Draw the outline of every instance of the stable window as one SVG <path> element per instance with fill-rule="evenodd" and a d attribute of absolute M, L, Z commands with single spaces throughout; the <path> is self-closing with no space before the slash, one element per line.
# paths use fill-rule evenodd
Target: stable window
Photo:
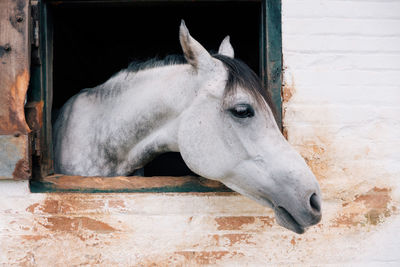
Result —
<path fill-rule="evenodd" d="M 192 35 L 208 50 L 217 51 L 219 44 L 226 35 L 230 35 L 236 57 L 247 63 L 262 79 L 271 93 L 277 109 L 278 124 L 281 125 L 281 40 L 280 1 L 96 1 L 38 1 L 32 10 L 33 20 L 33 36 L 37 38 L 32 47 L 31 80 L 28 96 L 28 103 L 43 103 L 42 124 L 34 124 L 33 147 L 33 179 L 31 183 L 31 190 L 37 192 L 49 191 L 124 192 L 191 192 L 230 191 L 225 186 L 217 182 L 198 177 L 188 169 L 178 153 L 167 153 L 160 156 L 144 167 L 145 177 L 117 177 L 112 179 L 97 177 L 82 177 L 53 175 L 51 131 L 51 114 L 58 109 L 71 97 L 82 89 L 94 87 L 104 82 L 115 73 L 124 68 L 133 60 L 144 60 L 156 57 L 162 58 L 170 54 L 182 54 L 178 37 L 178 29 L 181 19 L 185 20 Z"/>

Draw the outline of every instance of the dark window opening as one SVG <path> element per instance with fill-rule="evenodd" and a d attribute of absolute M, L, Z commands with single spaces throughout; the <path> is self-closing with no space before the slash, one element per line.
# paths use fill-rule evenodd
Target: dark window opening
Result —
<path fill-rule="evenodd" d="M 132 60 L 145 60 L 155 57 L 162 58 L 170 54 L 182 54 L 178 36 L 179 20 L 184 19 L 192 35 L 196 39 L 207 49 L 211 51 L 217 51 L 220 43 L 226 35 L 230 35 L 232 44 L 235 50 L 235 57 L 239 58 L 248 64 L 256 73 L 260 73 L 260 43 L 261 11 L 262 3 L 257 1 L 213 2 L 136 2 L 119 4 L 111 3 L 79 3 L 72 1 L 62 2 L 51 6 L 52 20 L 53 34 L 53 102 L 52 107 L 53 111 L 60 109 L 67 100 L 82 89 L 94 87 L 104 82 L 111 76 L 128 65 Z M 158 157 L 146 166 L 144 172 L 145 176 L 173 176 L 194 175 L 185 165 L 179 153 L 167 153 Z"/>

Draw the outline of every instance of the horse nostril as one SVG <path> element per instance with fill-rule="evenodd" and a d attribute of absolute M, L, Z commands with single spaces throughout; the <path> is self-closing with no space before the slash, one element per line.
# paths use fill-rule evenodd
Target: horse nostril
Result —
<path fill-rule="evenodd" d="M 321 206 L 319 197 L 314 193 L 313 193 L 310 198 L 310 205 L 313 211 L 320 212 L 321 210 Z"/>

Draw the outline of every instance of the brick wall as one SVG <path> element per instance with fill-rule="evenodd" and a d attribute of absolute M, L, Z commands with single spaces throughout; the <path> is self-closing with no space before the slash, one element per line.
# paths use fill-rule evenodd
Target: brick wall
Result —
<path fill-rule="evenodd" d="M 400 183 L 400 54 L 400 1 L 307 1 L 283 1 L 283 53 L 285 70 L 284 79 L 284 124 L 288 139 L 304 156 L 320 181 L 325 201 L 325 213 L 334 212 L 330 209 L 335 207 L 336 226 L 352 229 L 351 237 L 347 235 L 337 240 L 357 239 L 353 235 L 375 232 L 373 239 L 362 241 L 354 247 L 354 258 L 349 260 L 363 261 L 399 263 L 398 248 L 400 244 L 389 232 L 400 227 L 397 210 L 399 198 L 398 187 Z M 364 202 L 362 208 L 358 206 L 360 199 Z M 385 201 L 391 205 L 381 205 Z"/>
<path fill-rule="evenodd" d="M 102 265 L 107 266 L 190 265 L 263 266 L 267 263 L 277 265 L 371 264 L 400 265 L 400 259 L 398 234 L 400 229 L 399 203 L 400 167 L 400 110 L 398 106 L 400 102 L 400 1 L 318 1 L 282 0 L 284 75 L 284 125 L 287 138 L 303 155 L 321 183 L 324 200 L 322 222 L 302 235 L 297 235 L 276 225 L 271 211 L 235 193 L 201 194 L 30 194 L 27 182 L 0 181 L 0 264 L 28 266 Z"/>

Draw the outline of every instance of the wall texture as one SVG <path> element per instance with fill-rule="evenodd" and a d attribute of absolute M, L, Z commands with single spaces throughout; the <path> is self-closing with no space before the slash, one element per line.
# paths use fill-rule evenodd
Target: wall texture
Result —
<path fill-rule="evenodd" d="M 134 266 L 198 265 L 253 266 L 302 264 L 306 265 L 345 264 L 358 265 L 400 265 L 400 220 L 399 211 L 400 191 L 400 36 L 400 1 L 380 0 L 372 1 L 284 0 L 282 6 L 284 73 L 284 124 L 286 137 L 306 159 L 320 182 L 324 198 L 322 223 L 302 235 L 297 235 L 276 225 L 272 212 L 245 198 L 233 193 L 181 194 L 30 194 L 27 181 L 0 181 L 0 264 L 28 266 L 58 266 L 73 265 Z"/>
<path fill-rule="evenodd" d="M 305 158 L 319 180 L 324 194 L 325 220 L 322 226 L 328 226 L 327 217 L 333 216 L 330 221 L 329 232 L 333 234 L 333 239 L 325 244 L 324 249 L 335 251 L 335 244 L 339 245 L 338 250 L 330 257 L 321 257 L 320 263 L 327 263 L 331 261 L 385 263 L 400 264 L 400 243 L 395 236 L 400 230 L 400 221 L 398 216 L 400 173 L 400 1 L 307 1 L 283 1 L 283 53 L 285 70 L 284 101 L 284 125 L 289 142 L 295 146 Z M 353 252 L 345 256 L 348 251 Z"/>

